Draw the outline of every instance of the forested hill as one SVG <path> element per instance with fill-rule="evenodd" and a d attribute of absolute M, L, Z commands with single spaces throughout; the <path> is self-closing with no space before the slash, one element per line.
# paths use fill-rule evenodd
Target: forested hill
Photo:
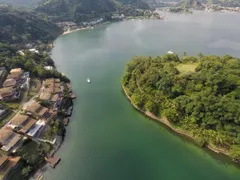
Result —
<path fill-rule="evenodd" d="M 149 111 L 159 117 L 166 117 L 173 125 L 186 131 L 197 139 L 201 145 L 209 144 L 225 150 L 234 158 L 240 160 L 240 60 L 230 56 L 219 57 L 217 56 L 204 56 L 200 53 L 198 57 L 187 56 L 186 53 L 182 59 L 175 55 L 168 54 L 161 57 L 137 57 L 133 59 L 128 63 L 122 83 L 131 99 L 134 104 L 144 111 Z"/>
<path fill-rule="evenodd" d="M 148 8 L 148 5 L 141 0 L 44 0 L 39 6 L 36 10 L 41 13 L 45 13 L 49 16 L 54 17 L 54 19 L 61 20 L 85 21 L 86 21 L 93 18 L 98 18 L 101 16 L 108 15 L 115 12 L 119 9 L 127 8 L 126 9 L 126 10 L 134 15 L 134 10 L 135 12 L 136 8 L 144 9 Z"/>
<path fill-rule="evenodd" d="M 0 0 L 0 5 L 3 4 L 12 5 L 16 7 L 25 7 L 30 8 L 38 5 L 38 2 L 39 4 L 41 0 Z"/>
<path fill-rule="evenodd" d="M 0 41 L 12 44 L 26 43 L 39 40 L 40 41 L 46 42 L 54 40 L 61 32 L 61 29 L 52 23 L 42 19 L 34 14 L 34 13 L 18 11 L 18 10 L 8 7 L 0 7 Z"/>
<path fill-rule="evenodd" d="M 239 7 L 240 5 L 240 0 L 202 0 L 199 2 L 206 4 L 212 4 L 219 5 L 225 7 Z"/>
<path fill-rule="evenodd" d="M 212 3 L 222 5 L 220 6 L 229 7 L 239 7 L 240 5 L 240 0 L 212 0 Z"/>
<path fill-rule="evenodd" d="M 199 9 L 203 9 L 204 8 L 202 4 L 199 0 L 184 0 L 178 3 L 177 4 L 176 6 L 184 8 L 190 8 Z"/>

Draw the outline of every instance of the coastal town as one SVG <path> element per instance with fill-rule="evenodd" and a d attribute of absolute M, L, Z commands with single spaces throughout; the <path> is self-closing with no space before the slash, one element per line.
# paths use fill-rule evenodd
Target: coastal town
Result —
<path fill-rule="evenodd" d="M 50 166 L 54 168 L 60 160 L 60 157 L 56 157 L 54 154 L 60 146 L 63 140 L 65 131 L 65 126 L 67 126 L 73 109 L 73 104 L 72 99 L 77 98 L 72 91 L 70 83 L 61 81 L 59 78 L 50 78 L 42 79 L 32 76 L 30 72 L 27 72 L 23 69 L 18 67 L 8 70 L 7 67 L 0 67 L 0 102 L 0 126 L 0 173 L 1 179 L 6 179 L 14 174 L 18 174 L 19 169 L 23 169 L 27 178 L 33 169 L 37 170 L 41 166 L 48 162 Z M 36 179 L 42 176 L 38 174 L 37 177 L 33 177 L 32 179 Z"/>
<path fill-rule="evenodd" d="M 76 23 L 71 21 L 57 22 L 56 23 L 57 26 L 61 27 L 64 31 L 63 35 L 64 34 L 67 34 L 75 31 L 87 29 L 93 29 L 94 27 L 94 26 L 102 24 L 107 22 L 106 19 L 105 19 L 101 17 L 92 21 L 86 22 Z M 166 20 L 166 18 L 164 15 L 160 15 L 157 11 L 147 10 L 146 9 L 143 13 L 143 16 L 126 16 L 123 14 L 113 14 L 110 19 L 111 19 L 111 22 L 115 22 L 127 20 L 142 19 L 147 19 L 162 20 Z M 141 11 L 143 10 L 138 10 Z"/>
<path fill-rule="evenodd" d="M 240 12 L 240 0 L 216 0 L 212 1 L 194 0 L 83 0 L 79 1 L 63 0 L 46 0 L 33 6 L 27 0 L 22 0 L 29 5 L 20 8 L 14 3 L 9 3 L 17 0 L 3 0 L 5 4 L 0 4 L 0 60 L 0 180 L 35 180 L 52 179 L 62 180 L 135 179 L 141 177 L 145 179 L 225 179 L 240 179 L 240 126 L 239 95 L 239 51 L 236 45 L 238 28 L 235 24 L 239 18 L 236 14 Z M 55 61 L 71 79 L 57 69 Z M 62 36 L 80 30 L 84 31 L 68 35 Z M 122 91 L 120 84 L 121 72 L 124 73 L 121 81 Z M 217 56 L 224 53 L 234 55 Z M 81 101 L 75 101 L 77 94 Z M 222 21 L 229 22 L 223 26 Z M 77 88 L 72 91 L 72 85 Z M 125 94 L 129 101 L 125 100 Z M 130 102 L 135 109 L 131 108 Z M 83 77 L 86 81 L 82 82 Z"/>

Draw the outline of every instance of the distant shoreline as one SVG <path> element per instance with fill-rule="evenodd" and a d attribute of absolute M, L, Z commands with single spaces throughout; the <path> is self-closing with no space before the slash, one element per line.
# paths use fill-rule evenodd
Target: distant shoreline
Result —
<path fill-rule="evenodd" d="M 87 30 L 93 28 L 97 26 L 102 26 L 100 25 L 108 24 L 116 22 L 122 22 L 120 21 L 104 21 L 106 22 L 102 22 L 91 26 L 81 27 L 76 28 L 78 29 L 74 29 L 66 31 L 65 31 L 61 34 L 59 35 L 61 36 L 73 33 L 78 31 Z M 131 20 L 136 20 L 134 19 L 138 20 L 136 19 L 140 20 L 149 19 L 153 19 L 155 18 L 159 20 L 166 20 L 166 18 L 162 17 L 159 15 L 160 16 L 156 18 L 156 14 L 154 18 L 150 18 L 143 16 L 129 16 L 122 20 L 122 21 Z"/>
<path fill-rule="evenodd" d="M 147 116 L 148 117 L 154 120 L 156 120 L 162 123 L 175 132 L 181 135 L 189 138 L 195 141 L 196 141 L 196 139 L 193 135 L 186 131 L 179 128 L 173 126 L 167 119 L 163 117 L 164 118 L 159 118 L 153 114 L 151 112 L 147 111 L 146 112 L 141 109 L 135 105 L 132 101 L 131 97 L 127 94 L 126 88 L 122 85 L 122 90 L 123 88 L 124 93 L 127 97 L 130 102 L 134 107 L 136 109 L 140 112 Z M 231 158 L 232 158 L 229 153 L 229 152 L 226 151 L 210 144 L 208 144 L 204 147 L 206 147 L 212 151 L 216 153 L 225 155 Z"/>
<path fill-rule="evenodd" d="M 72 30 L 63 32 L 60 36 L 70 34 L 78 31 L 90 29 L 90 27 L 85 27 L 83 28 L 79 28 Z"/>

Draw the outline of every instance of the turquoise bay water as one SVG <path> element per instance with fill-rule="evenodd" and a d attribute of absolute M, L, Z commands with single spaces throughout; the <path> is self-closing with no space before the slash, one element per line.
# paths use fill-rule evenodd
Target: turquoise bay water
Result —
<path fill-rule="evenodd" d="M 126 63 L 133 57 L 137 55 L 161 55 L 170 50 L 181 54 L 185 51 L 189 54 L 195 55 L 199 52 L 220 55 L 229 54 L 240 57 L 240 25 L 240 14 L 228 14 L 196 12 L 192 15 L 168 15 L 170 21 L 139 20 L 116 23 L 59 37 L 55 42 L 55 46 L 52 52 L 52 56 L 59 70 L 65 73 L 72 81 L 73 88 L 77 96 L 71 121 L 67 129 L 66 139 L 61 148 L 57 153 L 62 159 L 59 165 L 54 170 L 49 168 L 45 175 L 45 179 L 50 180 L 175 180 L 181 179 L 188 180 L 240 180 L 240 170 L 223 157 L 202 149 L 173 133 L 162 125 L 143 116 L 132 107 L 122 92 L 120 82 Z M 92 79 L 91 85 L 86 82 L 87 76 Z"/>

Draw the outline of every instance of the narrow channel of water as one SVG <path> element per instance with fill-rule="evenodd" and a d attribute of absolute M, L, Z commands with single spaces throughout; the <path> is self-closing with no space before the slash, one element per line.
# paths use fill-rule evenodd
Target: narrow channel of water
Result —
<path fill-rule="evenodd" d="M 126 63 L 135 55 L 161 55 L 170 50 L 181 53 L 185 51 L 189 54 L 195 55 L 199 52 L 220 55 L 229 54 L 240 57 L 240 25 L 240 14 L 229 14 L 196 12 L 192 15 L 168 15 L 169 21 L 144 20 L 126 21 L 75 33 L 60 37 L 56 40 L 52 55 L 59 69 L 67 75 L 72 81 L 73 88 L 77 95 L 75 103 L 73 116 L 68 127 L 65 141 L 58 153 L 62 160 L 55 170 L 49 169 L 45 174 L 45 179 L 50 180 L 164 180 L 177 180 L 181 179 L 188 180 L 240 180 L 240 169 L 229 163 L 216 154 L 209 153 L 169 131 L 160 124 L 149 120 L 138 112 L 134 110 L 122 92 L 120 82 Z M 87 76 L 92 79 L 91 85 L 86 82 Z"/>

